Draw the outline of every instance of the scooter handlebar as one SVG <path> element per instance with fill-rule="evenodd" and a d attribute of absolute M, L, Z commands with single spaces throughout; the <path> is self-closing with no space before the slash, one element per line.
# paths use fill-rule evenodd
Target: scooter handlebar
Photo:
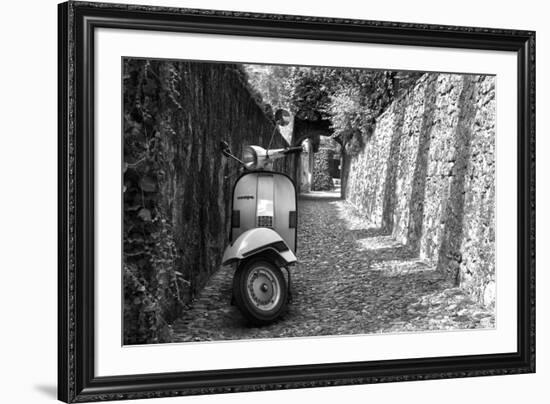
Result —
<path fill-rule="evenodd" d="M 285 154 L 300 153 L 304 150 L 303 149 L 302 146 L 295 146 L 293 147 L 289 147 L 285 149 L 283 153 Z"/>

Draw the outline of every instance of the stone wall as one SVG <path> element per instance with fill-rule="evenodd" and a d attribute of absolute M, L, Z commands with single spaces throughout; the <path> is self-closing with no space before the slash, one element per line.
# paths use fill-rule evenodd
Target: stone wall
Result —
<path fill-rule="evenodd" d="M 128 185 L 125 195 L 125 225 L 130 240 L 134 228 L 143 230 L 142 221 L 152 222 L 145 234 L 136 236 L 147 239 L 160 233 L 155 223 L 166 222 L 159 245 L 173 239 L 174 249 L 169 253 L 178 278 L 183 278 L 178 288 L 182 298 L 188 301 L 204 285 L 211 273 L 219 267 L 224 248 L 227 244 L 230 227 L 230 203 L 233 184 L 238 176 L 238 165 L 221 154 L 220 141 L 227 141 L 236 155 L 240 156 L 244 145 L 254 144 L 266 147 L 275 127 L 272 119 L 251 95 L 244 75 L 239 66 L 228 64 L 130 59 L 125 61 L 124 91 L 125 111 L 124 130 L 125 162 L 130 168 L 125 174 L 125 181 Z M 124 250 L 126 262 L 145 270 L 145 265 L 139 256 L 139 247 L 125 240 Z M 275 167 L 289 173 L 294 173 L 291 158 L 286 161 L 278 161 Z M 271 147 L 283 147 L 288 145 L 277 130 Z M 154 271 L 161 266 L 152 262 L 147 270 Z M 144 194 L 147 198 L 147 208 L 141 198 Z M 147 178 L 148 186 L 143 186 L 143 178 Z"/>
<path fill-rule="evenodd" d="M 495 185 L 494 156 L 495 128 L 495 77 L 445 74 L 424 74 L 415 86 L 397 100 L 377 119 L 376 127 L 369 139 L 364 139 L 364 149 L 354 156 L 346 156 L 347 161 L 344 181 L 346 198 L 364 213 L 371 223 L 410 247 L 412 252 L 437 264 L 438 270 L 446 272 L 450 278 L 468 290 L 477 300 L 491 306 L 494 302 L 494 199 Z"/>

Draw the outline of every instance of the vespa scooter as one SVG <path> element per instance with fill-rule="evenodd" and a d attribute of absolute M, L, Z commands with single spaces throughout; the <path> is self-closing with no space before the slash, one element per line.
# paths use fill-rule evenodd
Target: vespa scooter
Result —
<path fill-rule="evenodd" d="M 290 294 L 290 267 L 296 263 L 297 215 L 296 189 L 293 180 L 284 173 L 273 171 L 273 162 L 291 153 L 301 153 L 302 147 L 289 147 L 278 149 L 267 149 L 253 145 L 244 147 L 242 160 L 233 155 L 226 142 L 222 142 L 222 153 L 238 162 L 245 169 L 235 182 L 232 195 L 231 243 L 225 250 L 222 261 L 222 265 L 234 265 L 236 269 L 233 280 L 233 301 L 248 321 L 256 325 L 266 325 L 281 316 L 286 309 Z M 278 110 L 275 116 L 277 124 L 282 125 L 287 123 L 288 115 L 286 111 Z M 286 268 L 286 279 L 281 268 Z"/>

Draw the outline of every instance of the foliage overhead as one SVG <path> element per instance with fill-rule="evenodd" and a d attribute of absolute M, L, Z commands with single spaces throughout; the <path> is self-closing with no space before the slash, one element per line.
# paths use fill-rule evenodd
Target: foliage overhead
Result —
<path fill-rule="evenodd" d="M 344 68 L 255 65 L 246 65 L 245 69 L 252 87 L 260 94 L 264 102 L 271 104 L 275 108 L 286 108 L 301 119 L 314 120 L 329 119 L 334 132 L 333 137 L 350 151 L 362 144 L 362 140 L 371 134 L 377 118 L 401 92 L 409 87 L 420 77 L 421 73 Z"/>

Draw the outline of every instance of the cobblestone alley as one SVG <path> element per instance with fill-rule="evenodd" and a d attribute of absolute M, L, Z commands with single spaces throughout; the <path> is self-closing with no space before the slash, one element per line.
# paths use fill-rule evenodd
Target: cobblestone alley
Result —
<path fill-rule="evenodd" d="M 276 323 L 262 327 L 249 326 L 235 306 L 230 306 L 233 270 L 224 266 L 214 274 L 187 312 L 174 325 L 174 342 L 308 336 L 379 333 L 436 330 L 486 328 L 494 326 L 494 315 L 472 301 L 464 291 L 447 283 L 431 264 L 415 257 L 402 245 L 371 227 L 357 216 L 349 203 L 338 198 L 336 193 L 310 193 L 299 200 L 298 256 L 299 262 L 292 270 L 292 300 L 287 311 Z"/>

